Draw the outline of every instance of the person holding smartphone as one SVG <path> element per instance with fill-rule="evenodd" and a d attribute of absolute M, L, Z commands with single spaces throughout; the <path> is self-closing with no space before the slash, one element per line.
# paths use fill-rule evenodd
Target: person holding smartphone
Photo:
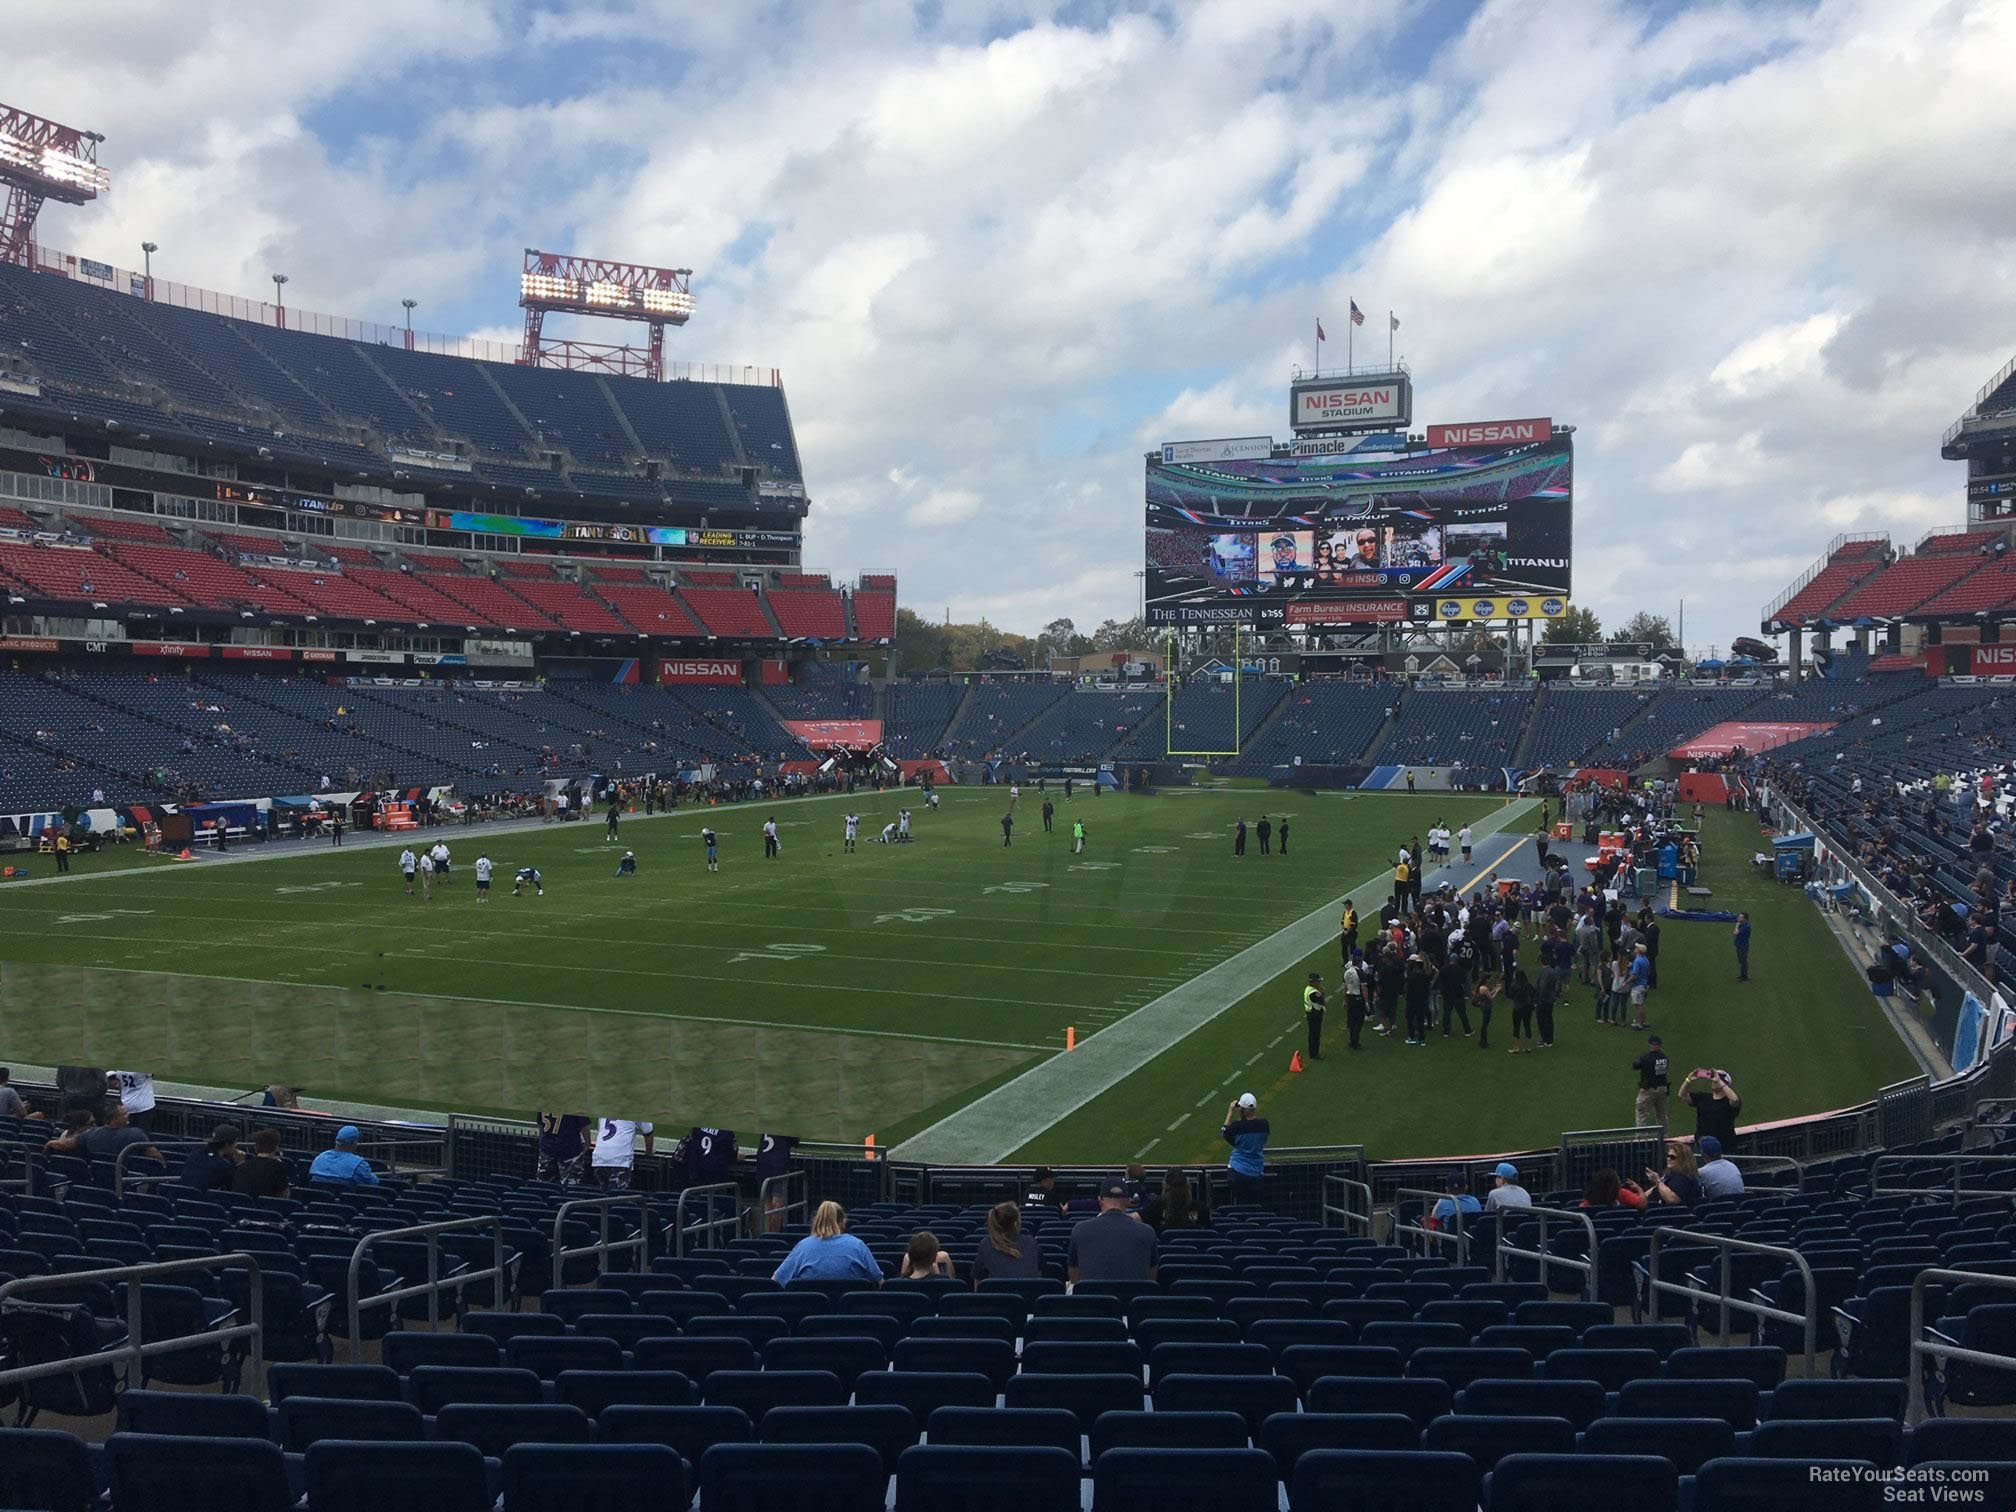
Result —
<path fill-rule="evenodd" d="M 1669 1142 L 1666 1147 L 1667 1168 L 1663 1173 L 1648 1167 L 1645 1171 L 1645 1194 L 1648 1207 L 1654 1203 L 1689 1208 L 1694 1207 L 1700 1199 L 1701 1187 L 1694 1155 L 1690 1146 L 1679 1142 Z"/>

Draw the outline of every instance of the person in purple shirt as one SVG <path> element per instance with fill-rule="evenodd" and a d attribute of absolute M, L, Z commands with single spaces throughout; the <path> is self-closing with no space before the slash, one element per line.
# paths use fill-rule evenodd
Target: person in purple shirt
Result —
<path fill-rule="evenodd" d="M 536 1115 L 538 1131 L 538 1152 L 535 1179 L 567 1186 L 579 1185 L 584 1178 L 587 1156 L 587 1134 L 592 1121 L 585 1115 L 541 1112 Z"/>

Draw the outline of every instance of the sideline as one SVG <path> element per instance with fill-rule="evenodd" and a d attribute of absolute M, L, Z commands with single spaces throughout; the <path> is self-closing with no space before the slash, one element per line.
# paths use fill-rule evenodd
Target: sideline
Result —
<path fill-rule="evenodd" d="M 1250 995 L 1254 988 L 1338 939 L 1337 918 L 1342 899 L 1390 885 L 1390 865 L 1362 883 L 1085 1039 L 1074 1052 L 1057 1054 L 910 1137 L 889 1152 L 891 1158 L 943 1164 L 1000 1164 L 1019 1148 L 1115 1086 Z M 1473 834 L 1494 834 L 1536 810 L 1539 799 L 1519 799 L 1472 826 Z"/>

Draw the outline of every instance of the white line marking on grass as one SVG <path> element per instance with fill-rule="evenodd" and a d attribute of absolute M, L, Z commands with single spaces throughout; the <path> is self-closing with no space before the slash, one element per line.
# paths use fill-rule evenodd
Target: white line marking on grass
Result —
<path fill-rule="evenodd" d="M 1245 1064 L 1249 1067 L 1253 1065 L 1262 1058 L 1263 1052 L 1256 1052 Z"/>
<path fill-rule="evenodd" d="M 1091 1038 L 1073 1054 L 1055 1056 L 1006 1082 L 901 1143 L 890 1152 L 895 1158 L 954 1164 L 994 1164 L 1100 1096 L 1244 999 L 1253 989 L 1318 950 L 1335 950 L 1337 909 L 1345 897 L 1387 884 L 1391 874 L 1384 866 L 1370 878 L 1133 1012 L 1123 1021 Z M 1527 799 L 1504 805 L 1472 828 L 1481 833 L 1498 832 L 1533 810 L 1538 801 Z"/>
<path fill-rule="evenodd" d="M 1056 1045 L 998 1041 L 835 1025 L 823 1025 L 706 1015 L 654 1013 L 647 1011 L 544 1001 L 402 991 L 394 995 L 425 1001 L 562 1010 L 567 1012 L 652 1020 L 662 1024 L 689 1023 L 893 1039 L 968 1046 L 1061 1053 Z M 149 968 L 91 967 L 94 976 L 109 973 L 228 982 L 267 987 L 284 986 L 270 978 L 250 978 Z M 344 993 L 352 989 L 325 984 L 303 984 L 334 993 Z M 42 963 L 13 962 L 0 964 L 37 965 Z"/>
<path fill-rule="evenodd" d="M 1167 1126 L 1166 1132 L 1172 1133 L 1184 1123 L 1192 1115 L 1183 1115 Z"/>
<path fill-rule="evenodd" d="M 1204 1098 L 1200 1099 L 1194 1106 L 1199 1109 L 1207 1105 L 1215 1099 L 1216 1093 L 1207 1093 Z"/>
<path fill-rule="evenodd" d="M 1137 1162 L 1141 1160 L 1161 1142 L 1160 1137 L 1151 1141 L 1136 1152 L 1132 1159 Z"/>

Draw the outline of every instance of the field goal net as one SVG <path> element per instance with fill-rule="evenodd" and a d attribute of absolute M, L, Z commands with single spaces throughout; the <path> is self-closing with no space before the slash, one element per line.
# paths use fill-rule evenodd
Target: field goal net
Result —
<path fill-rule="evenodd" d="M 1167 696 L 1164 710 L 1167 753 L 1173 757 L 1232 758 L 1241 754 L 1243 660 L 1240 628 L 1234 626 L 1229 630 L 1185 637 L 1172 630 L 1167 641 Z M 1224 720 L 1229 708 L 1229 726 Z"/>

